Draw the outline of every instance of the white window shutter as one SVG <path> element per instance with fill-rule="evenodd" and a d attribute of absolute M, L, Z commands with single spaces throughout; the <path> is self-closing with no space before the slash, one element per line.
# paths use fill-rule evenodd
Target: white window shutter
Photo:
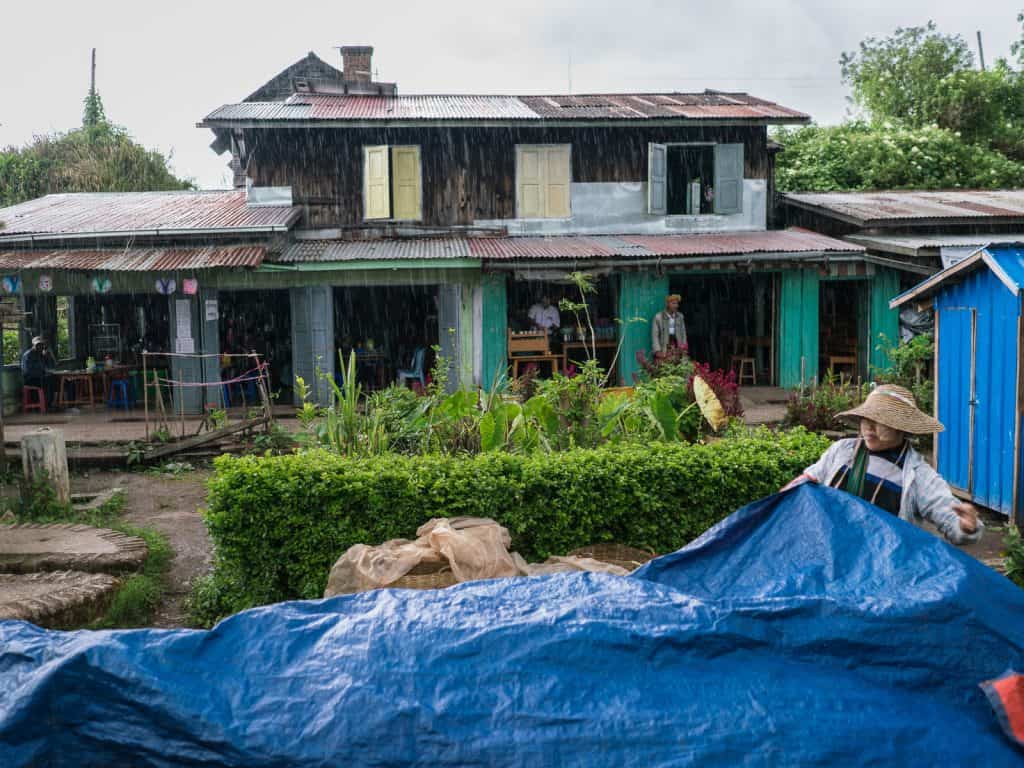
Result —
<path fill-rule="evenodd" d="M 744 162 L 743 155 L 743 144 L 739 143 L 731 144 L 716 144 L 714 150 L 714 213 L 719 214 L 730 214 L 742 212 L 743 179 Z"/>
<path fill-rule="evenodd" d="M 648 168 L 648 213 L 658 215 L 665 215 L 667 211 L 667 148 L 665 144 L 649 143 Z"/>
<path fill-rule="evenodd" d="M 418 221 L 422 218 L 422 194 L 420 152 L 419 146 L 392 147 L 392 169 L 394 196 L 394 219 Z"/>
<path fill-rule="evenodd" d="M 388 152 L 388 146 L 364 146 L 364 219 L 388 219 L 391 215 Z"/>

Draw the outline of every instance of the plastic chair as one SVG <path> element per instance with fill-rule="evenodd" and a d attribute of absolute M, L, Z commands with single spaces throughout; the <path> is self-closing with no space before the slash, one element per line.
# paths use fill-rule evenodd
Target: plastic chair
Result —
<path fill-rule="evenodd" d="M 422 387 L 426 387 L 425 378 L 424 363 L 426 347 L 417 347 L 414 352 L 410 369 L 398 369 L 397 374 L 396 383 L 400 385 L 405 384 L 408 380 L 418 381 Z"/>
<path fill-rule="evenodd" d="M 42 388 L 33 386 L 22 386 L 22 411 L 26 413 L 32 410 L 36 410 L 44 414 L 47 412 L 45 392 Z"/>
<path fill-rule="evenodd" d="M 131 408 L 133 404 L 129 392 L 129 385 L 127 380 L 121 379 L 111 381 L 107 404 L 109 408 L 122 408 L 127 411 Z"/>

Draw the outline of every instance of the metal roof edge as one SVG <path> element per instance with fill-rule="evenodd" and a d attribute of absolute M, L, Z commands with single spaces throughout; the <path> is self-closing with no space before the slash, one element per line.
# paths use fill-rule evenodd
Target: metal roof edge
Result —
<path fill-rule="evenodd" d="M 969 271 L 981 261 L 985 252 L 985 246 L 972 253 L 964 259 L 949 267 L 940 271 L 908 290 L 890 300 L 889 305 L 890 309 L 895 309 L 914 299 L 928 295 L 937 287 L 948 279 Z M 1016 293 L 1016 288 L 1012 289 Z"/>
<path fill-rule="evenodd" d="M 244 129 L 273 128 L 325 128 L 346 129 L 422 127 L 432 125 L 447 127 L 501 127 L 531 125 L 548 128 L 615 126 L 639 126 L 662 127 L 688 125 L 708 127 L 745 125 L 754 126 L 783 125 L 803 125 L 810 122 L 810 117 L 760 118 L 643 118 L 599 118 L 572 119 L 522 118 L 478 118 L 433 118 L 386 120 L 341 120 L 333 118 L 313 119 L 282 119 L 264 120 L 220 118 L 211 119 L 205 118 L 195 126 L 214 130 L 221 128 L 240 128 Z"/>
<path fill-rule="evenodd" d="M 264 262 L 256 271 L 278 272 L 283 271 L 310 272 L 368 270 L 404 270 L 427 269 L 479 269 L 483 260 L 468 258 L 435 259 L 355 259 L 342 261 L 278 262 Z"/>
<path fill-rule="evenodd" d="M 291 213 L 287 224 L 238 227 L 189 229 L 176 228 L 166 229 L 121 230 L 81 233 L 30 233 L 10 235 L 0 235 L 0 246 L 9 243 L 29 243 L 68 240 L 103 240 L 140 237 L 149 238 L 199 236 L 241 234 L 271 234 L 288 232 L 301 213 L 301 208 Z"/>

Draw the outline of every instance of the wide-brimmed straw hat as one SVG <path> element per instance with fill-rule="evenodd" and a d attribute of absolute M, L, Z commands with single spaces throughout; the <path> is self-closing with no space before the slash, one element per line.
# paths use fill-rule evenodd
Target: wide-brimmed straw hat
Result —
<path fill-rule="evenodd" d="M 866 418 L 901 432 L 912 434 L 929 434 L 943 431 L 944 427 L 938 420 L 921 411 L 917 406 L 914 396 L 908 389 L 895 385 L 881 385 L 874 389 L 862 404 L 853 409 L 837 414 L 838 418 L 855 419 Z"/>

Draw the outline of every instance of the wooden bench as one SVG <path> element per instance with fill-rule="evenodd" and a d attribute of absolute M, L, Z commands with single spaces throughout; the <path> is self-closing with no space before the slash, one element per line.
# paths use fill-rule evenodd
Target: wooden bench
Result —
<path fill-rule="evenodd" d="M 508 336 L 508 352 L 513 370 L 512 374 L 513 378 L 518 378 L 520 364 L 526 362 L 546 363 L 550 364 L 552 373 L 558 370 L 559 362 L 561 358 L 551 353 L 549 336 L 545 330 L 516 332 L 509 329 Z"/>

